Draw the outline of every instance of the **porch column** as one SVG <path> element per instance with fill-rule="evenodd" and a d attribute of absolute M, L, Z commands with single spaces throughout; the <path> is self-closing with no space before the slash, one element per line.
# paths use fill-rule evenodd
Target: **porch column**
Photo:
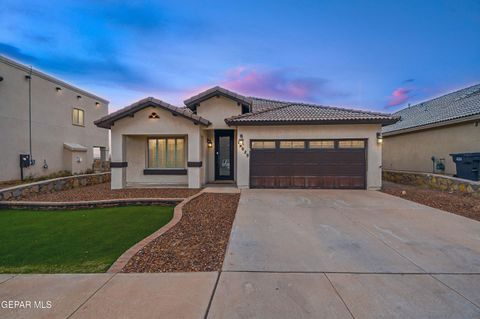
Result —
<path fill-rule="evenodd" d="M 126 137 L 123 135 L 114 133 L 113 129 L 111 132 L 111 140 L 112 156 L 110 165 L 111 169 L 111 189 L 121 189 L 125 187 L 126 182 L 126 168 L 128 164 L 126 161 L 126 151 L 125 147 L 126 143 Z"/>
<path fill-rule="evenodd" d="M 201 170 L 204 163 L 202 163 L 201 150 L 202 146 L 201 144 L 200 129 L 194 134 L 188 134 L 188 158 L 187 162 L 188 176 L 188 188 L 201 188 Z"/>

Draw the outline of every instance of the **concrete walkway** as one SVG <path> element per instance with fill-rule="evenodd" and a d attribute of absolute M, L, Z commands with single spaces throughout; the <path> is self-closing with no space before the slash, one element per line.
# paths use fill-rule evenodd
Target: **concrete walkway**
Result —
<path fill-rule="evenodd" d="M 0 275 L 0 318 L 276 318 L 480 318 L 480 223 L 475 221 L 420 205 L 378 192 L 355 191 L 261 190 L 243 190 L 222 272 L 201 273 L 131 274 L 48 275 Z M 8 301 L 32 301 L 29 309 L 4 309 Z M 35 307 L 34 301 L 45 308 Z"/>

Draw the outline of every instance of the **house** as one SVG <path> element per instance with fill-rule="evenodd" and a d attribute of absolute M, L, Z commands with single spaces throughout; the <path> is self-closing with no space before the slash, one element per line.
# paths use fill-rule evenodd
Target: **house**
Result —
<path fill-rule="evenodd" d="M 385 114 L 302 103 L 271 100 L 244 96 L 220 87 L 214 87 L 184 101 L 186 107 L 177 107 L 155 98 L 146 98 L 95 121 L 96 126 L 111 129 L 112 149 L 112 188 L 137 187 L 150 185 L 199 187 L 211 183 L 233 183 L 239 187 L 262 188 L 341 188 L 378 189 L 381 185 L 381 146 L 379 138 L 382 126 L 396 122 L 396 118 Z"/>
<path fill-rule="evenodd" d="M 95 126 L 93 120 L 108 114 L 108 101 L 39 71 L 18 63 L 0 55 L 0 181 L 20 179 L 22 175 L 36 177 L 49 174 L 63 170 L 79 173 L 92 168 L 94 153 L 94 147 L 98 156 L 105 157 L 108 146 L 108 132 Z M 20 158 L 25 160 L 20 168 Z"/>
<path fill-rule="evenodd" d="M 442 173 L 450 175 L 456 174 L 456 167 L 450 154 L 457 153 L 480 152 L 480 84 L 477 84 L 398 111 L 394 115 L 401 117 L 400 121 L 383 128 L 384 143 L 383 148 L 383 167 L 387 170 L 434 173 Z"/>

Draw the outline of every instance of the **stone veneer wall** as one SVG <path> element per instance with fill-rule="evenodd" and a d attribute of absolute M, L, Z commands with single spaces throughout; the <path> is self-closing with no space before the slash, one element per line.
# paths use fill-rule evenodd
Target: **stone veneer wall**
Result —
<path fill-rule="evenodd" d="M 81 187 L 94 185 L 104 183 L 110 181 L 110 171 L 105 173 L 78 175 L 71 176 L 53 179 L 15 186 L 10 188 L 0 189 L 0 201 L 9 200 L 20 200 L 31 194 L 41 194 L 50 193 Z"/>
<path fill-rule="evenodd" d="M 402 184 L 420 186 L 445 191 L 468 194 L 472 195 L 476 197 L 480 197 L 480 182 L 471 181 L 454 177 L 443 175 L 426 173 L 414 172 L 383 170 L 383 180 Z"/>

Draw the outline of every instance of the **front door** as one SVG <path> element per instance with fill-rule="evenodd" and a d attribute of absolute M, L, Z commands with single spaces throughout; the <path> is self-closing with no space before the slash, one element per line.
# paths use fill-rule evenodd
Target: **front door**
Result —
<path fill-rule="evenodd" d="M 234 130 L 215 130 L 215 180 L 233 180 L 234 164 Z"/>

